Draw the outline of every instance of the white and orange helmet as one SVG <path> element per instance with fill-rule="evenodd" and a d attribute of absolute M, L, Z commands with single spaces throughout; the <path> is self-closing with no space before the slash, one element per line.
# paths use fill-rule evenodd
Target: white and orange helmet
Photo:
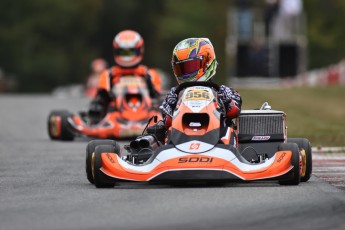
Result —
<path fill-rule="evenodd" d="M 132 67 L 137 65 L 141 62 L 143 58 L 144 48 L 144 41 L 140 34 L 134 31 L 130 30 L 125 30 L 123 31 L 122 31 L 116 35 L 113 41 L 114 55 L 114 59 L 117 64 L 123 67 Z"/>

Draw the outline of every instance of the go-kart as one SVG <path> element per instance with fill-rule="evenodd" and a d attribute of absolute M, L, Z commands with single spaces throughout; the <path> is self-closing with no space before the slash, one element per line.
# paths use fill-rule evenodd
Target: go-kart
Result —
<path fill-rule="evenodd" d="M 98 188 L 113 187 L 117 182 L 126 181 L 140 181 L 169 183 L 178 182 L 214 181 L 241 181 L 276 180 L 282 185 L 297 185 L 302 181 L 309 181 L 312 166 L 310 142 L 306 139 L 300 138 L 288 139 L 286 129 L 286 116 L 284 112 L 270 109 L 269 105 L 265 103 L 261 109 L 253 110 L 243 110 L 234 123 L 225 120 L 222 102 L 217 99 L 218 86 L 212 83 L 200 82 L 190 82 L 179 85 L 176 92 L 180 95 L 177 107 L 173 113 L 172 126 L 167 132 L 166 140 L 160 137 L 162 130 L 159 122 L 143 135 L 121 148 L 117 142 L 109 140 L 96 140 L 89 142 L 86 152 L 86 172 L 88 180 Z"/>
<path fill-rule="evenodd" d="M 120 78 L 118 83 L 113 87 L 112 92 L 115 98 L 103 119 L 96 123 L 94 123 L 89 115 L 85 112 L 80 112 L 79 115 L 74 115 L 67 111 L 53 111 L 49 114 L 48 121 L 48 133 L 51 139 L 56 140 L 72 140 L 77 136 L 85 136 L 93 138 L 122 139 L 135 137 L 141 134 L 151 116 L 160 116 L 160 112 L 157 107 L 158 102 L 155 102 L 150 98 L 148 88 L 145 81 L 142 77 L 134 76 L 124 76 Z"/>

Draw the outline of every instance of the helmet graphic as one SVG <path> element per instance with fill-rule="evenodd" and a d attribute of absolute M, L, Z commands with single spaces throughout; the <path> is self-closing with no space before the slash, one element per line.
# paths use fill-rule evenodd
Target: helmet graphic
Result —
<path fill-rule="evenodd" d="M 114 55 L 114 59 L 117 64 L 123 67 L 132 67 L 137 65 L 142 61 L 144 49 L 144 41 L 140 35 L 140 34 L 134 31 L 130 30 L 124 30 L 116 35 L 113 41 Z"/>
<path fill-rule="evenodd" d="M 197 81 L 208 81 L 213 77 L 216 72 L 217 63 L 215 54 L 214 49 L 212 44 L 208 38 L 188 38 L 178 43 L 175 47 L 173 51 L 172 60 L 172 66 L 174 74 L 179 84 L 184 82 Z"/>

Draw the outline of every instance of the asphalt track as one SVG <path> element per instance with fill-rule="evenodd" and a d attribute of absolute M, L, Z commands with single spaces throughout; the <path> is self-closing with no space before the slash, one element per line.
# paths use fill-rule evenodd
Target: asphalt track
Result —
<path fill-rule="evenodd" d="M 74 112 L 85 107 L 88 101 L 79 99 L 58 99 L 44 95 L 32 96 L 24 95 L 20 96 L 8 95 L 0 97 L 0 230 L 23 229 L 47 230 L 54 229 L 295 229 L 345 229 L 345 192 L 313 176 L 310 181 L 299 186 L 280 186 L 276 183 L 269 182 L 216 185 L 199 184 L 184 186 L 170 186 L 143 184 L 122 184 L 113 189 L 97 189 L 87 181 L 84 168 L 84 153 L 87 142 L 82 140 L 71 142 L 59 142 L 49 140 L 46 129 L 47 114 L 53 109 L 68 109 Z"/>

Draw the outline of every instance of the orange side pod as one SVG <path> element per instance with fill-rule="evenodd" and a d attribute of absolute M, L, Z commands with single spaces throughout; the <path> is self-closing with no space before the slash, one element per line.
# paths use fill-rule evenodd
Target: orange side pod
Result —
<path fill-rule="evenodd" d="M 147 181 L 151 178 L 155 176 L 168 169 L 163 163 L 160 164 L 150 171 L 148 172 L 135 171 L 133 170 L 123 168 L 118 162 L 118 156 L 114 153 L 102 153 L 101 157 L 102 161 L 102 166 L 101 170 L 107 175 L 114 178 L 131 180 L 136 181 Z"/>

